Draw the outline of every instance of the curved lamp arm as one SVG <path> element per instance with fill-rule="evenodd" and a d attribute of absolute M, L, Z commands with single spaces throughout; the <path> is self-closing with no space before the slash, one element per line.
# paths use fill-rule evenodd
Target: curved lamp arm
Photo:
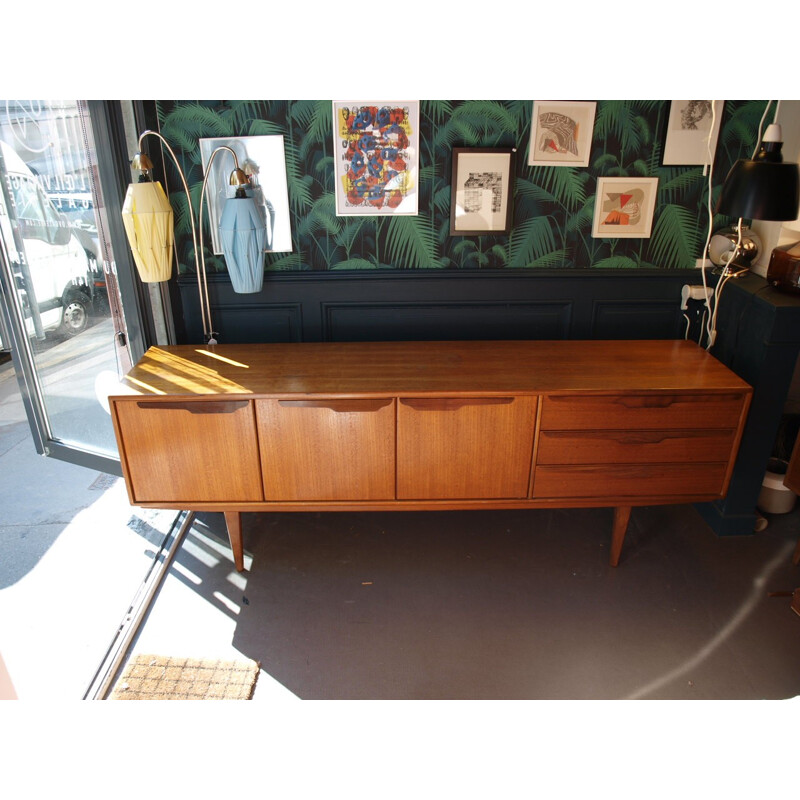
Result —
<path fill-rule="evenodd" d="M 205 261 L 198 257 L 198 237 L 194 220 L 194 211 L 187 182 L 183 171 L 174 152 L 167 141 L 160 133 L 150 130 L 145 130 L 140 136 L 138 142 L 139 151 L 141 150 L 144 138 L 151 135 L 159 139 L 172 157 L 183 185 L 188 204 L 194 250 L 195 267 L 197 276 L 200 307 L 204 334 L 204 338 L 208 344 L 216 344 L 212 330 L 212 325 L 205 273 Z M 199 253 L 202 257 L 202 248 Z"/>
<path fill-rule="evenodd" d="M 244 174 L 240 169 L 238 159 L 234 150 L 226 145 L 220 145 L 213 150 L 210 156 L 206 168 L 202 185 L 198 217 L 199 223 L 199 239 L 202 246 L 203 236 L 203 204 L 205 196 L 207 184 L 213 162 L 219 152 L 225 150 L 232 154 L 234 161 L 234 172 L 231 177 L 230 183 L 238 185 L 245 185 L 250 183 Z M 200 252 L 200 257 L 202 265 L 203 287 L 202 291 L 205 291 L 206 303 L 208 303 L 208 293 L 206 279 L 206 272 L 204 254 L 204 250 L 201 245 Z M 214 338 L 215 334 L 211 329 L 211 321 L 209 316 L 209 333 L 211 338 L 208 343 L 217 343 Z M 236 174 L 241 173 L 241 176 Z"/>

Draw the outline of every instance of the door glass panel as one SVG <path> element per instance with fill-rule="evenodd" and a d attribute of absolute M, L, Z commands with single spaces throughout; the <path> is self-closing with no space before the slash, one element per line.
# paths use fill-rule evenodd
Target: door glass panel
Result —
<path fill-rule="evenodd" d="M 105 211 L 98 179 L 91 126 L 85 101 L 0 101 L 0 225 L 5 286 L 14 288 L 6 292 L 7 318 L 16 335 L 13 343 L 20 363 L 25 364 L 25 389 L 43 439 L 109 458 L 118 458 L 111 420 L 106 408 L 104 391 L 129 365 L 111 245 L 106 236 Z"/>

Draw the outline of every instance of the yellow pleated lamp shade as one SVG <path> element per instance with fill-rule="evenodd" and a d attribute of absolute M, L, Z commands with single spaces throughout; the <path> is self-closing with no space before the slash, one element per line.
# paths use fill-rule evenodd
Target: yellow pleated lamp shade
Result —
<path fill-rule="evenodd" d="M 122 216 L 125 229 L 138 271 L 143 282 L 157 282 L 169 280 L 172 270 L 172 256 L 174 236 L 173 211 L 160 182 L 130 183 L 122 208 Z"/>

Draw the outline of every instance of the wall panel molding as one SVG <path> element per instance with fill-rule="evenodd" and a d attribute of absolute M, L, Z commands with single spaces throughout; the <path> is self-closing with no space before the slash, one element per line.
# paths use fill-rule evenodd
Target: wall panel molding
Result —
<path fill-rule="evenodd" d="M 645 271 L 641 270 L 453 271 L 266 273 L 263 291 L 252 295 L 236 295 L 225 275 L 209 275 L 209 289 L 214 325 L 225 342 L 488 338 L 500 339 L 521 338 L 678 338 L 684 335 L 685 325 L 680 308 L 682 284 L 700 282 L 698 271 L 681 270 Z M 177 282 L 189 343 L 202 340 L 196 284 L 189 275 Z"/>
<path fill-rule="evenodd" d="M 597 301 L 593 302 L 592 323 L 592 339 L 635 339 L 670 338 L 675 336 L 681 314 L 679 303 L 672 301 L 646 300 L 618 300 L 614 301 Z"/>
<path fill-rule="evenodd" d="M 568 339 L 572 306 L 570 301 L 502 301 L 489 301 L 438 303 L 413 302 L 397 303 L 388 302 L 336 303 L 322 303 L 323 339 L 327 341 L 381 340 L 502 339 Z"/>

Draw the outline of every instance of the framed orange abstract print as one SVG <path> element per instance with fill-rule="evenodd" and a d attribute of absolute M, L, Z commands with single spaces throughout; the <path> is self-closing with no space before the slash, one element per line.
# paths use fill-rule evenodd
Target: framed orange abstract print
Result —
<path fill-rule="evenodd" d="M 629 178 L 605 177 L 598 179 L 595 200 L 594 218 L 592 234 L 593 238 L 650 238 L 657 192 L 658 178 Z"/>

